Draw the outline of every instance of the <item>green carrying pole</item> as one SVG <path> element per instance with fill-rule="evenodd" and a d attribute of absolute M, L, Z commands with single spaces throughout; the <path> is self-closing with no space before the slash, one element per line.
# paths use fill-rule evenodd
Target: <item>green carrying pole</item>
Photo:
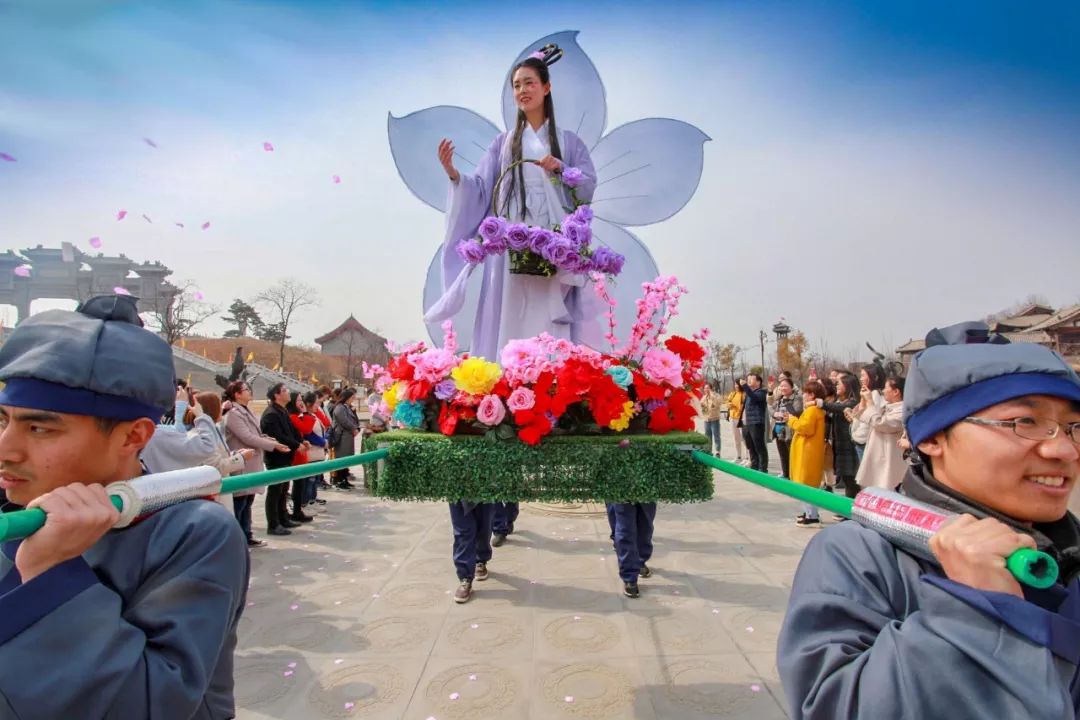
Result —
<path fill-rule="evenodd" d="M 932 562 L 937 562 L 928 545 L 929 538 L 952 513 L 913 500 L 894 492 L 872 488 L 865 489 L 852 499 L 744 467 L 694 449 L 691 456 L 700 463 L 782 494 L 849 518 L 880 533 L 891 542 L 901 548 Z M 1053 585 L 1058 579 L 1058 567 L 1055 559 L 1046 553 L 1028 548 L 1019 548 L 1006 559 L 1006 566 L 1018 581 L 1034 588 L 1044 589 Z"/>
<path fill-rule="evenodd" d="M 221 494 L 231 493 L 309 477 L 358 465 L 370 463 L 386 458 L 390 452 L 387 448 L 357 455 L 242 475 L 224 479 L 221 488 Z M 45 524 L 46 514 L 38 508 L 0 514 L 0 542 L 25 538 L 38 530 Z M 120 496 L 113 495 L 109 498 L 118 511 L 123 511 L 123 502 Z"/>

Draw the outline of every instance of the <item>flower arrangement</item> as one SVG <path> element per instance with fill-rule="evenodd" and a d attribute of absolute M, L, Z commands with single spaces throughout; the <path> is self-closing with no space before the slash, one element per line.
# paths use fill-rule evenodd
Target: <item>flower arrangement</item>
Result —
<path fill-rule="evenodd" d="M 581 274 L 596 272 L 611 276 L 619 275 L 626 258 L 605 246 L 594 247 L 592 227 L 593 211 L 589 205 L 580 202 L 574 189 L 584 180 L 583 171 L 574 167 L 565 167 L 559 177 L 553 177 L 552 182 L 561 183 L 567 187 L 575 208 L 553 230 L 519 222 L 513 223 L 495 213 L 480 223 L 477 237 L 461 239 L 455 245 L 456 252 L 469 264 L 480 264 L 487 256 L 508 253 L 511 272 L 549 277 L 560 271 Z M 502 181 L 501 176 L 494 192 L 495 199 L 499 197 L 498 188 Z M 519 164 L 526 161 L 520 161 L 508 167 L 503 176 Z"/>
<path fill-rule="evenodd" d="M 602 273 L 592 273 L 596 294 L 607 303 L 608 337 L 612 350 L 606 354 L 547 334 L 509 341 L 502 351 L 499 364 L 483 358 L 457 354 L 456 336 L 450 323 L 444 323 L 444 346 L 428 348 L 422 342 L 391 351 L 393 355 L 386 368 L 365 365 L 365 373 L 382 397 L 371 411 L 401 427 L 451 434 L 485 434 L 494 439 L 517 439 L 534 446 L 549 434 L 669 433 L 693 431 L 696 410 L 692 401 L 702 393 L 705 329 L 690 339 L 664 334 L 686 289 L 672 276 L 643 284 L 644 296 L 637 301 L 638 314 L 626 344 L 616 348 L 614 306 Z"/>

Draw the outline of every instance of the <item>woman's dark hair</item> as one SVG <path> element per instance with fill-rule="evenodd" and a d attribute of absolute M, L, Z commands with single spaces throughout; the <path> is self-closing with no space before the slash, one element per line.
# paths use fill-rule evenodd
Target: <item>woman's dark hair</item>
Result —
<path fill-rule="evenodd" d="M 869 380 L 869 389 L 881 391 L 884 387 L 885 379 L 885 373 L 882 367 L 875 364 L 868 364 L 861 367 L 861 370 L 867 373 Z"/>
<path fill-rule="evenodd" d="M 269 401 L 273 404 L 275 396 L 286 386 L 283 382 L 279 382 L 270 386 L 267 391 L 266 396 Z"/>
<path fill-rule="evenodd" d="M 845 400 L 859 397 L 859 383 L 857 378 L 849 372 L 845 372 L 840 376 L 838 385 L 843 387 L 845 391 L 844 398 Z"/>
<path fill-rule="evenodd" d="M 525 220 L 526 204 L 526 193 L 523 167 L 519 165 L 510 175 L 509 182 L 502 214 L 509 216 L 510 200 L 516 191 L 518 195 L 521 215 L 520 219 Z M 550 91 L 544 96 L 544 111 L 548 126 L 548 138 L 551 156 L 562 160 L 561 150 L 558 140 L 552 95 Z M 548 67 L 541 59 L 528 57 L 513 67 L 510 75 L 511 85 L 516 72 L 525 68 L 535 70 L 542 84 L 547 84 L 551 81 Z M 511 162 L 522 161 L 522 138 L 526 122 L 525 112 L 519 108 L 511 143 Z"/>
<path fill-rule="evenodd" d="M 226 388 L 224 394 L 225 398 L 231 402 L 235 401 L 237 395 L 241 392 L 244 387 L 247 387 L 247 382 L 240 380 L 235 380 L 237 381 L 230 382 Z"/>
<path fill-rule="evenodd" d="M 802 389 L 803 393 L 808 393 L 813 395 L 815 399 L 825 399 L 826 395 L 824 385 L 818 380 L 813 380 L 806 383 Z"/>
<path fill-rule="evenodd" d="M 317 392 L 307 392 L 302 396 L 305 404 L 310 408 L 317 403 Z"/>
<path fill-rule="evenodd" d="M 835 396 L 837 391 L 836 383 L 826 376 L 818 379 L 822 384 L 824 386 L 826 398 Z"/>
<path fill-rule="evenodd" d="M 905 378 L 896 376 L 890 376 L 886 381 L 886 383 L 891 385 L 903 396 L 905 385 Z"/>
<path fill-rule="evenodd" d="M 347 404 L 356 394 L 356 390 L 353 388 L 347 388 L 341 392 L 339 404 Z"/>
<path fill-rule="evenodd" d="M 302 399 L 301 393 L 295 391 L 290 393 L 290 398 L 286 406 L 287 411 L 291 414 L 299 414 L 299 409 L 296 404 L 297 398 Z"/>

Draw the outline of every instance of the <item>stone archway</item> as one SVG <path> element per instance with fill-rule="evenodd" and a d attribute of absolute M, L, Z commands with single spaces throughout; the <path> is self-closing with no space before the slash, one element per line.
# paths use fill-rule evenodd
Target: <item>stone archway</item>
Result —
<path fill-rule="evenodd" d="M 153 312 L 169 305 L 180 290 L 165 279 L 173 272 L 158 261 L 139 264 L 123 255 L 107 256 L 101 253 L 92 256 L 72 247 L 46 248 L 39 244 L 35 247 L 21 250 L 17 253 L 10 250 L 0 254 L 0 304 L 10 304 L 16 308 L 18 323 L 30 316 L 30 302 L 39 299 L 69 299 L 80 302 L 95 295 L 112 293 L 116 287 L 122 287 L 138 299 L 139 312 Z M 16 274 L 16 267 L 30 265 L 29 276 Z M 128 277 L 132 270 L 137 277 Z"/>

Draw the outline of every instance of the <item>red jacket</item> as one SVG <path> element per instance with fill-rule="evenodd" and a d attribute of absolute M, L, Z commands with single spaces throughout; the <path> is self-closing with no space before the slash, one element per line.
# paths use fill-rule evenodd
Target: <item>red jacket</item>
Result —
<path fill-rule="evenodd" d="M 315 416 L 309 413 L 301 414 L 290 414 L 290 419 L 293 425 L 300 434 L 301 438 L 304 438 L 313 431 L 316 420 Z M 308 462 L 307 451 L 303 448 L 299 448 L 294 453 L 292 465 L 302 465 Z"/>

